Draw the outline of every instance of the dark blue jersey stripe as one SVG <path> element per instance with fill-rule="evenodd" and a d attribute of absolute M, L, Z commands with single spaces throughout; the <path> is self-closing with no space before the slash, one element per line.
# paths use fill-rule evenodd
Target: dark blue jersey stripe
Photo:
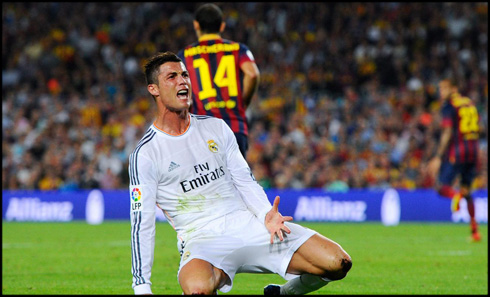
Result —
<path fill-rule="evenodd" d="M 130 155 L 129 158 L 129 169 L 130 181 L 130 185 L 135 185 L 134 180 L 135 182 L 134 170 L 132 164 L 133 164 L 134 154 L 136 150 L 151 134 L 153 130 L 150 127 L 146 132 L 144 136 L 140 140 L 137 145 L 136 147 Z"/>
<path fill-rule="evenodd" d="M 132 267 L 133 275 L 135 279 L 135 285 L 143 284 L 145 281 L 142 275 L 141 262 L 141 250 L 140 246 L 139 233 L 141 226 L 141 212 L 135 212 L 133 217 L 134 219 L 132 229 L 132 240 L 131 244 L 132 254 Z"/>
<path fill-rule="evenodd" d="M 138 171 L 137 164 L 137 155 L 142 146 L 150 141 L 156 134 L 156 132 L 152 130 L 141 140 L 139 144 L 134 151 L 130 156 L 130 174 L 131 176 L 130 181 L 131 185 L 138 185 L 139 183 Z"/>

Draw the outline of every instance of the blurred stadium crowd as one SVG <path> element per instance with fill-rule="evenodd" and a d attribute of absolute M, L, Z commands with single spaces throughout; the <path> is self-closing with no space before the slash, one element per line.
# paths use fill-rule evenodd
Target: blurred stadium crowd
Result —
<path fill-rule="evenodd" d="M 432 155 L 438 140 L 440 121 L 437 82 L 448 74 L 458 77 L 461 93 L 474 99 L 481 116 L 480 175 L 475 181 L 474 188 L 487 188 L 488 90 L 488 3 L 292 3 L 237 2 L 218 3 L 225 13 L 227 27 L 222 37 L 246 43 L 253 52 L 261 72 L 259 92 L 248 112 L 250 127 L 250 146 L 247 157 L 256 178 L 265 188 L 323 188 L 334 192 L 357 188 L 379 188 L 394 187 L 402 189 L 429 188 L 435 183 L 424 172 L 425 163 Z M 129 3 L 106 3 L 2 2 L 2 189 L 61 189 L 96 188 L 111 189 L 128 187 L 128 156 L 154 118 L 154 103 L 146 89 L 142 67 L 147 58 L 158 51 L 176 51 L 196 40 L 192 25 L 194 9 L 201 3 Z"/>

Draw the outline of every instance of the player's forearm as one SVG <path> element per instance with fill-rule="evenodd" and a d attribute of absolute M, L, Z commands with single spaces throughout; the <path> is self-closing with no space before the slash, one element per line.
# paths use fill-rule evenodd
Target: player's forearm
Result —
<path fill-rule="evenodd" d="M 439 145 L 436 152 L 436 156 L 438 157 L 442 157 L 442 156 L 446 150 L 452 135 L 451 136 L 452 133 L 451 128 L 444 128 L 441 136 Z"/>
<path fill-rule="evenodd" d="M 237 166 L 232 166 L 232 176 L 234 184 L 241 196 L 247 207 L 254 215 L 258 217 L 261 222 L 264 222 L 265 216 L 272 207 L 263 188 L 258 184 L 252 174 L 251 169 L 247 166 L 236 164 Z"/>
<path fill-rule="evenodd" d="M 132 263 L 133 285 L 135 294 L 146 294 L 151 293 L 151 283 L 150 279 L 153 262 L 154 254 L 155 230 L 155 216 L 154 211 L 142 212 L 131 212 L 131 219 L 132 224 L 131 229 L 131 249 Z"/>
<path fill-rule="evenodd" d="M 245 103 L 245 105 L 247 108 L 250 104 L 255 93 L 257 92 L 260 79 L 260 75 L 258 75 L 254 77 L 246 76 L 244 77 L 243 86 L 243 99 Z"/>
<path fill-rule="evenodd" d="M 260 185 L 255 182 L 247 185 L 242 184 L 239 188 L 240 194 L 245 203 L 250 211 L 263 223 L 266 215 L 272 207 L 265 193 Z"/>
<path fill-rule="evenodd" d="M 247 207 L 254 215 L 258 217 L 261 222 L 264 222 L 265 216 L 272 206 L 268 199 L 264 190 L 256 181 L 250 169 L 244 160 L 237 160 L 237 162 L 229 162 L 230 167 L 229 167 L 235 187 L 236 187 Z"/>
<path fill-rule="evenodd" d="M 260 80 L 260 73 L 258 68 L 256 64 L 251 62 L 244 62 L 241 68 L 244 73 L 242 96 L 245 103 L 246 108 L 250 104 L 252 99 L 256 92 L 257 92 Z"/>
<path fill-rule="evenodd" d="M 223 122 L 222 126 L 223 128 L 223 134 L 226 139 L 227 146 L 226 151 L 227 149 L 227 169 L 229 170 L 234 185 L 238 191 L 242 199 L 249 210 L 263 222 L 266 214 L 272 207 L 263 188 L 256 181 L 251 170 L 246 161 L 240 152 L 234 135 L 231 129 Z"/>
<path fill-rule="evenodd" d="M 233 155 L 238 156 L 235 158 L 230 158 L 228 161 L 228 168 L 232 176 L 232 180 L 240 195 L 249 210 L 263 222 L 266 214 L 272 207 L 263 188 L 256 181 L 251 170 L 245 160 L 239 152 L 237 146 L 235 146 L 236 151 Z"/>

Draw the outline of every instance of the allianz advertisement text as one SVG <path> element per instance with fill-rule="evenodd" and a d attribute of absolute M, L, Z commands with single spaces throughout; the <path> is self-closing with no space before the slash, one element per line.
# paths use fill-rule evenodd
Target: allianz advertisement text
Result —
<path fill-rule="evenodd" d="M 440 197 L 434 190 L 418 190 L 412 191 L 392 189 L 382 190 L 352 190 L 340 193 L 328 192 L 321 190 L 276 190 L 270 189 L 265 191 L 271 203 L 276 196 L 281 196 L 279 210 L 283 215 L 292 216 L 297 221 L 352 222 L 379 221 L 386 225 L 395 225 L 401 222 L 470 222 L 465 199 L 461 200 L 459 212 L 452 213 L 450 208 L 451 200 Z M 106 220 L 129 220 L 130 208 L 130 196 L 128 190 L 102 190 L 94 189 L 69 192 L 53 191 L 2 191 L 2 220 L 7 221 L 52 221 L 67 222 L 75 220 L 84 220 L 91 224 L 98 224 Z M 478 223 L 488 223 L 488 194 L 487 190 L 474 191 L 475 213 Z M 157 220 L 165 222 L 165 217 L 160 209 L 156 208 Z"/>

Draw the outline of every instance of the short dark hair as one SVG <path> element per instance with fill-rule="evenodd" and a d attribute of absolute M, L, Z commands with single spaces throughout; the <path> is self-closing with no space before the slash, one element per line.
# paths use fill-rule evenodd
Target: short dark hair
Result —
<path fill-rule="evenodd" d="M 219 33 L 220 27 L 223 20 L 223 14 L 221 9 L 217 5 L 210 3 L 201 6 L 196 10 L 195 15 L 195 19 L 199 24 L 200 28 L 203 33 Z"/>
<path fill-rule="evenodd" d="M 169 51 L 165 51 L 167 52 L 162 52 L 158 53 L 150 58 L 144 66 L 145 70 L 145 75 L 147 84 L 156 84 L 158 81 L 159 67 L 163 64 L 170 62 L 182 62 L 181 58 L 174 53 Z"/>
<path fill-rule="evenodd" d="M 440 82 L 444 81 L 448 82 L 450 86 L 455 88 L 458 89 L 460 88 L 460 83 L 458 79 L 453 75 L 449 75 L 445 77 L 443 77 L 440 81 Z"/>

